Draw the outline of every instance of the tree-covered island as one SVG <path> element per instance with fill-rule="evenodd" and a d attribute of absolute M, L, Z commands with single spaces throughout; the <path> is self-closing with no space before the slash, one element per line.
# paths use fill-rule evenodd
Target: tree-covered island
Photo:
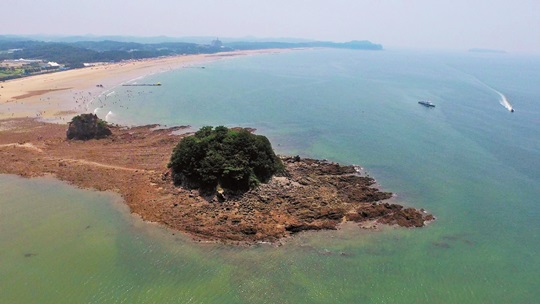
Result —
<path fill-rule="evenodd" d="M 266 182 L 278 171 L 284 169 L 281 161 L 275 154 L 268 139 L 264 136 L 252 134 L 247 129 L 229 129 L 223 126 L 213 127 L 207 126 L 202 128 L 193 135 L 182 139 L 174 149 L 169 165 L 172 170 L 175 182 L 189 188 L 199 188 L 205 192 L 213 192 L 217 189 L 223 189 L 231 191 L 246 191 L 254 188 L 262 182 Z"/>

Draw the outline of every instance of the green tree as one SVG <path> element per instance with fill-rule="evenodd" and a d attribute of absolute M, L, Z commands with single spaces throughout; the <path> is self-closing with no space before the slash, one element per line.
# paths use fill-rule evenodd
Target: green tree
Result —
<path fill-rule="evenodd" d="M 183 138 L 174 149 L 168 166 L 172 169 L 176 183 L 193 188 L 200 188 L 206 191 L 214 191 L 218 185 L 227 190 L 238 191 L 246 191 L 257 186 L 260 182 L 266 182 L 277 172 L 283 168 L 281 161 L 275 154 L 268 139 L 260 135 L 255 135 L 244 129 L 238 130 L 231 130 L 225 127 L 221 126 L 215 128 L 207 126 L 197 131 L 193 136 Z"/>

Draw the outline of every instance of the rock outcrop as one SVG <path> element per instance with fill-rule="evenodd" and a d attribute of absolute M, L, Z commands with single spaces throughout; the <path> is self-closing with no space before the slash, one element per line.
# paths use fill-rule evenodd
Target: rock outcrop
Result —
<path fill-rule="evenodd" d="M 111 130 L 108 127 L 106 122 L 100 119 L 94 114 L 80 114 L 82 115 L 75 116 L 69 124 L 67 132 L 67 138 L 70 139 L 81 140 L 98 139 L 106 137 L 112 134 Z"/>
<path fill-rule="evenodd" d="M 372 228 L 378 224 L 385 224 L 406 227 L 422 227 L 427 222 L 433 220 L 433 216 L 421 209 L 409 208 L 396 204 L 381 202 L 392 197 L 392 193 L 381 191 L 375 187 L 375 180 L 370 177 L 360 175 L 354 166 L 344 166 L 331 162 L 299 157 L 283 157 L 284 171 L 275 176 L 271 180 L 248 192 L 237 195 L 225 192 L 224 196 L 203 199 L 192 191 L 189 198 L 181 194 L 188 190 L 180 190 L 178 199 L 171 209 L 171 220 L 180 219 L 185 230 L 205 239 L 228 241 L 237 241 L 250 243 L 264 241 L 273 242 L 302 231 L 337 229 L 339 225 L 345 221 L 354 221 L 364 228 Z"/>

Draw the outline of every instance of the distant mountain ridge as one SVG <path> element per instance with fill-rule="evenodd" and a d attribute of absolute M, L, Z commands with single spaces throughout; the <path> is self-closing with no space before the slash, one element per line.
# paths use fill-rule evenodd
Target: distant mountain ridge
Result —
<path fill-rule="evenodd" d="M 200 44 L 207 44 L 216 38 L 216 36 L 191 36 L 181 37 L 159 36 L 132 36 L 110 35 L 103 36 L 95 35 L 81 35 L 73 36 L 51 35 L 0 35 L 0 40 L 31 40 L 47 42 L 65 42 L 70 43 L 84 41 L 91 41 L 95 42 L 104 41 L 131 42 L 146 44 L 153 44 L 169 42 L 182 42 Z M 244 37 L 218 37 L 223 43 L 240 41 L 261 42 L 284 42 L 291 43 L 312 42 L 316 41 L 311 39 L 291 38 L 282 37 L 282 38 L 269 37 L 265 38 L 250 36 Z"/>
<path fill-rule="evenodd" d="M 363 50 L 383 50 L 382 45 L 372 43 L 368 41 L 353 41 L 341 43 L 335 42 L 314 41 L 295 39 L 284 39 L 280 41 L 222 41 L 216 38 L 209 38 L 202 43 L 176 41 L 180 38 L 160 37 L 144 37 L 137 39 L 149 41 L 168 40 L 164 42 L 145 43 L 129 41 L 108 40 L 102 38 L 115 38 L 126 40 L 133 37 L 115 36 L 85 36 L 59 37 L 55 40 L 48 41 L 28 39 L 32 37 L 54 38 L 56 36 L 32 36 L 0 35 L 0 60 L 17 59 L 21 58 L 30 59 L 40 59 L 46 61 L 53 61 L 63 65 L 67 68 L 76 68 L 83 67 L 84 63 L 99 62 L 115 62 L 125 60 L 151 58 L 165 56 L 188 54 L 208 54 L 227 51 L 240 50 L 248 50 L 278 48 L 299 48 L 320 47 Z M 77 40 L 81 38 L 94 38 L 91 40 Z"/>

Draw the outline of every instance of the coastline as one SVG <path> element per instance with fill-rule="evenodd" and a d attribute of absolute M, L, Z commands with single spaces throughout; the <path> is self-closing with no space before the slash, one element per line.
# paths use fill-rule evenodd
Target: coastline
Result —
<path fill-rule="evenodd" d="M 167 165 L 172 149 L 185 134 L 175 135 L 170 133 L 189 127 L 160 128 L 156 125 L 127 128 L 113 127 L 113 137 L 104 140 L 76 141 L 65 140 L 66 124 L 74 115 L 91 111 L 85 107 L 94 98 L 122 84 L 149 75 L 220 59 L 240 56 L 292 51 L 279 49 L 170 57 L 114 64 L 33 76 L 2 83 L 0 105 L 0 173 L 31 177 L 47 175 L 81 188 L 119 193 L 132 213 L 138 214 L 145 221 L 159 223 L 175 230 L 184 232 L 196 239 L 246 244 L 262 242 L 278 242 L 296 233 L 307 230 L 337 229 L 342 222 L 349 221 L 358 223 L 361 228 L 374 229 L 377 223 L 419 228 L 434 218 L 422 210 L 407 208 L 391 203 L 380 204 L 392 195 L 378 190 L 372 178 L 360 175 L 356 168 L 314 160 L 289 161 L 289 175 L 277 177 L 273 182 L 246 196 L 233 199 L 225 204 L 201 196 L 196 191 L 174 187 Z"/>
<path fill-rule="evenodd" d="M 265 49 L 261 50 L 235 51 L 211 54 L 183 55 L 106 64 L 65 71 L 37 75 L 0 82 L 0 119 L 23 118 L 38 118 L 47 122 L 60 123 L 66 123 L 75 115 L 92 111 L 86 107 L 96 97 L 124 83 L 153 74 L 165 72 L 207 62 L 240 56 L 286 52 L 295 49 Z"/>

